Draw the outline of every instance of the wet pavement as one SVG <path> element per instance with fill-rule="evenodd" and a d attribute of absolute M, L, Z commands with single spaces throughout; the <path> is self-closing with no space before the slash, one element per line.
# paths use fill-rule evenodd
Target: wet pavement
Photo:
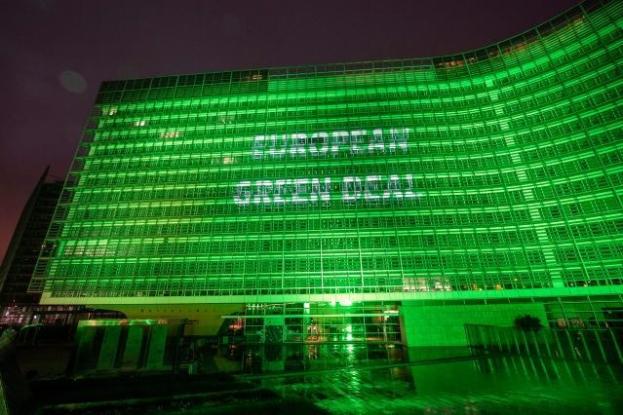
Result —
<path fill-rule="evenodd" d="M 334 414 L 477 414 L 519 413 L 540 414 L 623 414 L 623 369 L 619 367 L 564 361 L 513 356 L 463 360 L 441 363 L 430 363 L 423 361 L 411 364 L 405 363 L 386 364 L 379 368 L 354 366 L 332 370 L 326 369 L 304 373 L 266 374 L 254 377 L 254 381 L 288 399 L 305 399 Z"/>
<path fill-rule="evenodd" d="M 164 415 L 191 414 L 285 413 L 382 414 L 557 414 L 623 414 L 623 366 L 609 365 L 557 359 L 505 355 L 473 357 L 468 349 L 405 349 L 395 344 L 336 343 L 332 344 L 280 344 L 222 348 L 215 354 L 200 354 L 200 363 L 196 368 L 197 374 L 176 375 L 164 372 L 157 376 L 127 373 L 123 376 L 85 378 L 80 381 L 85 385 L 63 385 L 61 380 L 53 380 L 39 388 L 52 396 L 56 396 L 50 385 L 54 385 L 60 391 L 72 390 L 85 401 L 80 407 L 73 404 L 71 413 L 90 414 L 120 414 L 151 413 Z M 81 402 L 78 398 L 59 392 L 59 402 L 48 399 L 48 404 L 60 404 L 64 402 Z M 94 386 L 86 383 L 108 381 L 130 394 L 117 393 L 112 387 Z M 48 413 L 67 413 L 69 406 L 57 406 Z M 82 391 L 100 391 L 107 396 L 83 396 Z M 108 402 L 108 407 L 100 405 L 99 401 Z"/>

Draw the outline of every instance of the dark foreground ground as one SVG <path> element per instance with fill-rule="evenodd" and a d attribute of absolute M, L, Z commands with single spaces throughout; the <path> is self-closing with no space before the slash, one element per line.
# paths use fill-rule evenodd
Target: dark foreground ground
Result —
<path fill-rule="evenodd" d="M 0 391 L 5 399 L 0 401 L 0 414 L 53 414 L 115 415 L 148 414 L 274 414 L 279 413 L 322 414 L 329 413 L 303 398 L 281 397 L 278 393 L 258 384 L 227 373 L 198 374 L 174 373 L 169 369 L 159 373 L 137 371 L 104 373 L 94 373 L 78 376 L 69 374 L 72 344 L 54 344 L 35 347 L 15 347 L 5 348 L 2 357 L 1 386 Z"/>
<path fill-rule="evenodd" d="M 219 373 L 191 375 L 173 372 L 154 374 L 135 372 L 98 373 L 69 377 L 64 374 L 67 349 L 62 347 L 22 349 L 19 353 L 30 394 L 27 405 L 37 414 L 90 414 L 107 415 L 144 414 L 167 415 L 190 414 L 412 414 L 474 415 L 503 414 L 606 414 L 617 415 L 623 413 L 623 370 L 621 366 L 523 356 L 493 355 L 476 358 L 468 355 L 451 357 L 455 351 L 429 353 L 409 350 L 410 359 L 400 359 L 397 350 L 383 356 L 360 345 L 345 344 L 322 348 L 314 348 L 314 353 L 305 354 L 300 365 L 278 365 L 279 361 L 265 361 L 263 365 L 250 365 L 248 371 L 241 370 L 240 363 L 232 365 L 234 373 L 225 373 L 221 364 Z"/>
<path fill-rule="evenodd" d="M 171 374 L 145 376 L 120 376 L 105 378 L 78 379 L 74 380 L 64 379 L 33 382 L 30 387 L 39 407 L 38 414 L 72 414 L 97 415 L 172 414 L 273 414 L 277 413 L 324 414 L 328 412 L 303 399 L 291 398 L 283 398 L 277 393 L 253 383 L 239 380 L 227 374 L 204 376 L 172 375 Z"/>

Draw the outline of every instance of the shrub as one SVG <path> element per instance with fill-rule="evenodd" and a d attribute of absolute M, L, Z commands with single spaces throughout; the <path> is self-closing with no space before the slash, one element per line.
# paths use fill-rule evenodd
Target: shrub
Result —
<path fill-rule="evenodd" d="M 518 317 L 514 320 L 515 329 L 516 328 L 523 331 L 532 331 L 537 332 L 541 330 L 543 326 L 539 318 L 533 316 L 527 315 L 522 316 Z"/>

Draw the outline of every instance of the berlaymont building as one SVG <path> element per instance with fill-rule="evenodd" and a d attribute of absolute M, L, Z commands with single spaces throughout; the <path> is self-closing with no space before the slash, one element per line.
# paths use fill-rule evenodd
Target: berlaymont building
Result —
<path fill-rule="evenodd" d="M 69 304 L 121 311 L 130 319 L 184 320 L 187 333 L 214 335 L 226 320 L 250 335 L 276 336 L 285 342 L 315 339 L 402 341 L 410 346 L 464 345 L 464 324 L 512 325 L 517 316 L 537 316 L 546 327 L 623 325 L 623 2 L 587 1 L 515 37 L 476 50 L 439 57 L 218 72 L 103 82 L 70 170 L 30 286 L 31 292 L 42 292 L 41 304 Z"/>

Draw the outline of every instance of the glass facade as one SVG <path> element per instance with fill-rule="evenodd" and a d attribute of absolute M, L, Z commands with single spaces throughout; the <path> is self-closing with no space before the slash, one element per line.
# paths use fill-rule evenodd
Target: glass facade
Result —
<path fill-rule="evenodd" d="M 586 2 L 524 34 L 480 50 L 444 57 L 210 73 L 103 83 L 75 158 L 30 287 L 32 291 L 43 291 L 43 303 L 100 303 L 326 301 L 507 297 L 576 294 L 622 294 L 623 286 L 623 2 Z"/>
<path fill-rule="evenodd" d="M 35 267 L 42 244 L 45 238 L 63 185 L 62 181 L 47 181 L 47 168 L 39 180 L 24 207 L 12 238 L 6 255 L 0 268 L 0 308 L 11 306 L 30 306 L 38 304 L 38 296 L 26 292 Z M 4 319 L 0 317 L 0 323 Z"/>

